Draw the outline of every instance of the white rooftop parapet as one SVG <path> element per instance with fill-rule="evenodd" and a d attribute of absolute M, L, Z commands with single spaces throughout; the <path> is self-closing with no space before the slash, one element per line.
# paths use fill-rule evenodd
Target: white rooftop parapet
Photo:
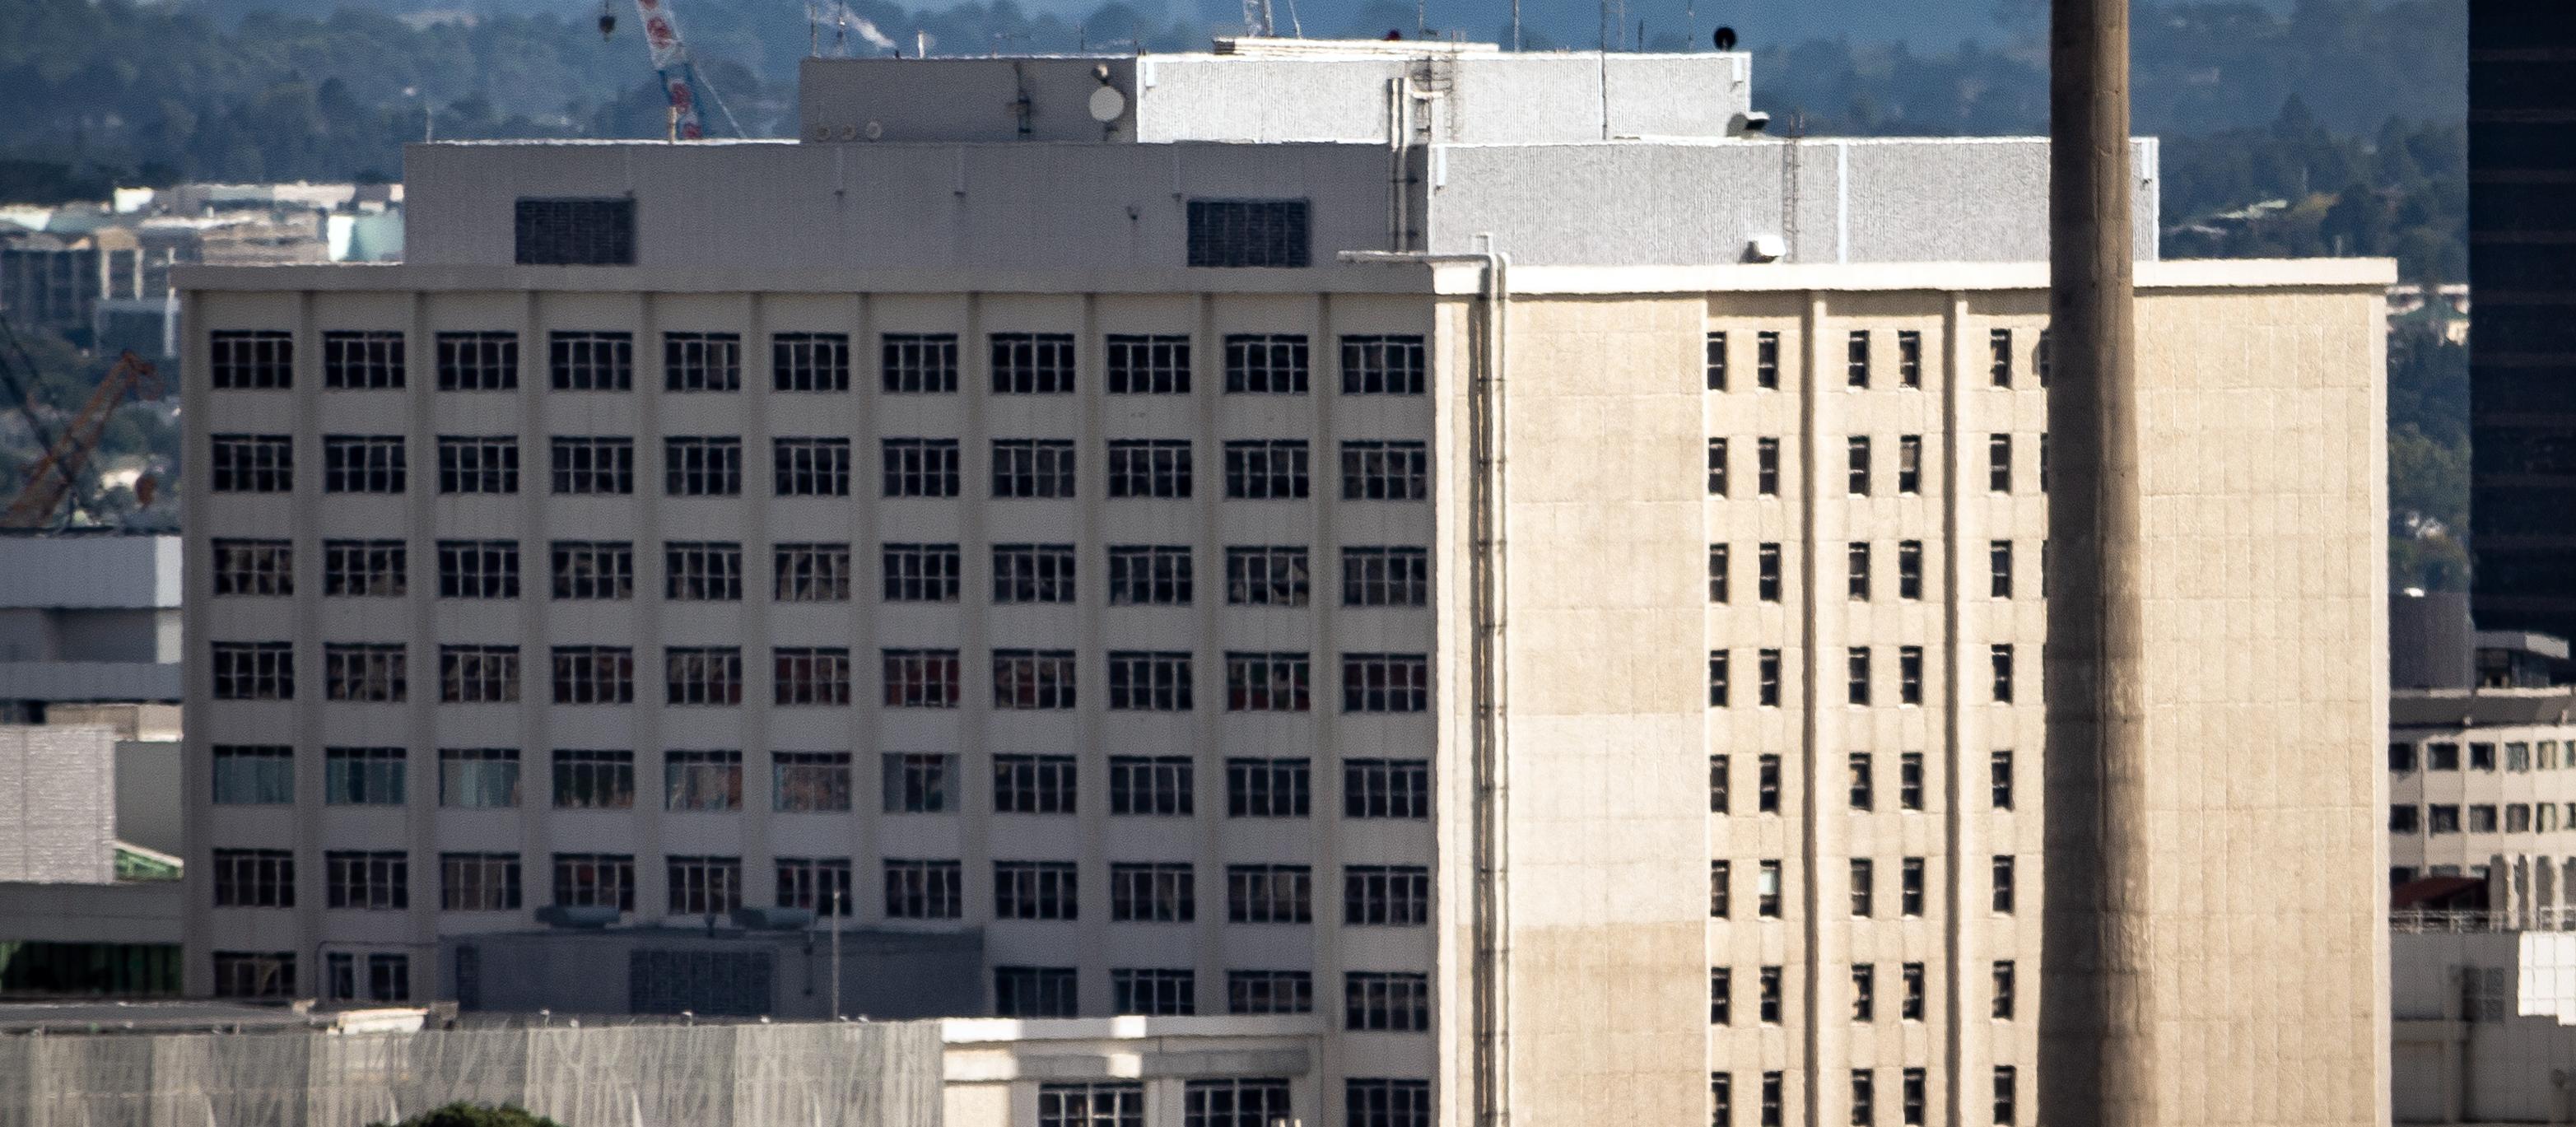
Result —
<path fill-rule="evenodd" d="M 806 59 L 802 71 L 800 137 L 807 142 L 1318 142 L 1388 144 L 1400 134 L 1407 143 L 1553 143 L 1641 138 L 1702 139 L 1727 137 L 1750 107 L 1749 56 L 1738 53 L 1504 53 L 1492 45 L 1407 41 L 1232 39 L 1205 53 L 997 58 Z"/>

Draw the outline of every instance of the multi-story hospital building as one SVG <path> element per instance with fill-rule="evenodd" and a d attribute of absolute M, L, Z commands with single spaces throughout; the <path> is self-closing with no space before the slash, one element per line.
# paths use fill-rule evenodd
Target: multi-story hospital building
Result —
<path fill-rule="evenodd" d="M 799 138 L 764 142 L 439 143 L 408 151 L 406 263 L 185 269 L 189 988 L 506 1006 L 595 978 L 630 1010 L 813 1014 L 811 951 L 827 929 L 914 961 L 846 964 L 839 991 L 998 1016 L 1304 1015 L 1312 1050 L 1298 1076 L 1187 1075 L 1189 1122 L 2033 1123 L 2049 743 L 2040 676 L 2050 553 L 2045 140 L 1802 139 L 1765 134 L 1742 55 L 1509 54 L 1470 45 L 1246 42 L 1210 54 L 806 62 Z M 2386 1118 L 2382 815 L 2383 657 L 2382 262 L 2158 262 L 2156 143 L 2136 141 L 2137 310 L 2152 730 L 2154 1015 L 2127 1015 L 2173 1077 L 2165 1122 L 2356 1123 Z M 1122 1092 L 1029 1082 L 1041 1116 Z"/>

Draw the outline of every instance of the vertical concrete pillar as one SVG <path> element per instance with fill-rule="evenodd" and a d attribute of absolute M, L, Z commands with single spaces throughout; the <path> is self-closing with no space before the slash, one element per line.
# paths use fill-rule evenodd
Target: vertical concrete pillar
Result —
<path fill-rule="evenodd" d="M 2051 32 L 2051 250 L 2053 374 L 2046 417 L 2051 438 L 2047 637 L 2043 668 L 2048 731 L 2044 761 L 2043 949 L 2036 1123 L 2139 1124 L 2157 1122 L 2147 891 L 2147 803 L 2143 788 L 2143 603 L 2133 295 L 2127 0 L 2053 0 Z"/>

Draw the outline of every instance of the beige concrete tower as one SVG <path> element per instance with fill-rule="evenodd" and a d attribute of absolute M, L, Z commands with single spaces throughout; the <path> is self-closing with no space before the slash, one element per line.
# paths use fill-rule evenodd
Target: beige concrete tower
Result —
<path fill-rule="evenodd" d="M 2374 822 L 2386 781 L 2363 750 L 2384 727 L 2386 674 L 2382 526 L 2386 476 L 2379 415 L 2385 365 L 2366 325 L 2302 316 L 2295 300 L 2221 309 L 2187 294 L 2159 300 L 2143 319 L 2132 289 L 2126 0 L 2056 0 L 2052 33 L 2052 304 L 2057 376 L 2047 413 L 2055 450 L 2047 645 L 2046 864 L 2039 1088 L 2040 1121 L 2053 1124 L 2361 1124 L 2387 1121 L 2387 968 L 2382 849 Z M 2196 338 L 2188 356 L 2170 344 L 2179 332 Z"/>

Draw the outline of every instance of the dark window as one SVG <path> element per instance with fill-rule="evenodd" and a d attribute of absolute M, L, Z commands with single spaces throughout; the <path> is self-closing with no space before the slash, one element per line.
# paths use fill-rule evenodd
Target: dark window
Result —
<path fill-rule="evenodd" d="M 951 393 L 957 390 L 958 377 L 957 338 L 952 334 L 889 334 L 884 335 L 881 342 L 882 384 L 887 393 Z"/>
<path fill-rule="evenodd" d="M 1189 711 L 1193 708 L 1191 655 L 1185 652 L 1133 651 L 1111 651 L 1108 655 L 1110 682 L 1109 708 L 1114 711 Z"/>
<path fill-rule="evenodd" d="M 665 439 L 665 471 L 666 495 L 676 497 L 737 496 L 741 493 L 742 445 L 738 437 L 670 437 Z"/>
<path fill-rule="evenodd" d="M 848 335 L 836 333 L 773 333 L 772 390 L 783 392 L 847 392 L 850 386 L 850 349 Z"/>
<path fill-rule="evenodd" d="M 1393 441 L 1346 441 L 1341 444 L 1342 499 L 1351 500 L 1419 501 L 1428 499 L 1428 449 L 1426 443 Z"/>
<path fill-rule="evenodd" d="M 1249 971 L 1228 971 L 1228 1012 L 1236 1014 L 1287 1014 L 1312 1012 L 1312 975 L 1308 971 L 1253 970 Z"/>
<path fill-rule="evenodd" d="M 952 783 L 956 777 L 956 756 L 942 753 L 906 753 L 888 752 L 881 756 L 883 784 L 882 807 L 886 813 L 944 813 L 954 808 Z"/>
<path fill-rule="evenodd" d="M 1076 456 L 1074 444 L 1071 440 L 997 439 L 992 442 L 992 496 L 998 499 L 1015 498 L 1073 498 L 1076 494 Z"/>
<path fill-rule="evenodd" d="M 1227 499 L 1303 499 L 1309 495 L 1308 446 L 1303 440 L 1250 440 L 1227 442 L 1224 448 Z"/>
<path fill-rule="evenodd" d="M 1757 332 L 1756 380 L 1758 390 L 1777 390 L 1779 385 L 1781 333 L 1775 331 Z"/>
<path fill-rule="evenodd" d="M 636 257 L 636 202 L 632 199 L 521 199 L 515 201 L 515 261 L 523 265 L 633 265 Z"/>
<path fill-rule="evenodd" d="M 1228 695 L 1227 710 L 1231 712 L 1264 711 L 1305 712 L 1310 708 L 1310 662 L 1307 654 L 1295 652 L 1228 652 L 1225 656 Z"/>
<path fill-rule="evenodd" d="M 1706 391 L 1727 391 L 1728 367 L 1728 337 L 1725 332 L 1714 331 L 1706 333 L 1704 354 Z"/>
<path fill-rule="evenodd" d="M 740 390 L 741 341 L 738 333 L 667 332 L 663 334 L 665 390 L 676 392 L 733 392 Z"/>
<path fill-rule="evenodd" d="M 1193 583 L 1191 550 L 1186 546 L 1113 545 L 1108 550 L 1109 574 L 1109 601 L 1111 605 L 1152 605 L 1183 606 L 1191 604 Z"/>
<path fill-rule="evenodd" d="M 1187 1016 L 1195 1013 L 1195 971 L 1182 968 L 1113 968 L 1111 973 L 1113 989 L 1113 1012 L 1117 1014 L 1166 1015 Z"/>
<path fill-rule="evenodd" d="M 1345 1083 L 1345 1124 L 1349 1127 L 1432 1127 L 1430 1081 L 1415 1079 L 1348 1078 Z"/>
<path fill-rule="evenodd" d="M 405 440 L 400 436 L 353 436 L 332 435 L 323 437 L 326 493 L 400 494 L 406 490 L 407 480 Z"/>
<path fill-rule="evenodd" d="M 1076 809 L 1076 768 L 1074 756 L 1064 755 L 996 754 L 993 758 L 993 808 L 995 813 L 1046 815 L 1073 814 Z"/>
<path fill-rule="evenodd" d="M 598 646 L 559 646 L 552 649 L 551 656 L 554 702 L 558 704 L 630 704 L 633 700 L 633 653 L 630 648 Z"/>
<path fill-rule="evenodd" d="M 632 809 L 634 794 L 634 757 L 632 751 L 566 749 L 553 752 L 553 799 L 555 807 L 561 809 Z"/>
<path fill-rule="evenodd" d="M 209 334 L 211 387 L 220 390 L 284 390 L 292 386 L 293 335 L 289 332 L 272 330 L 252 331 L 217 331 Z"/>
<path fill-rule="evenodd" d="M 440 598 L 514 599 L 519 596 L 520 545 L 514 540 L 473 541 L 441 541 L 437 543 Z"/>
<path fill-rule="evenodd" d="M 953 544 L 886 543 L 882 552 L 882 590 L 884 600 L 892 602 L 954 602 L 959 598 L 961 561 L 960 548 Z"/>
<path fill-rule="evenodd" d="M 1289 923 L 1302 924 L 1311 922 L 1311 869 L 1302 865 L 1230 865 L 1227 870 L 1230 923 Z"/>
<path fill-rule="evenodd" d="M 556 541 L 550 545 L 553 594 L 555 599 L 578 600 L 594 599 L 615 600 L 631 598 L 633 591 L 633 552 L 631 544 L 618 542 Z"/>
<path fill-rule="evenodd" d="M 636 882 L 633 855 L 558 853 L 553 856 L 553 903 L 564 906 L 611 906 L 623 911 L 634 911 Z"/>
<path fill-rule="evenodd" d="M 957 708 L 960 700 L 960 664 L 958 650 L 886 649 L 882 653 L 884 707 Z"/>
<path fill-rule="evenodd" d="M 1112 498 L 1152 498 L 1185 499 L 1191 496 L 1192 476 L 1191 443 L 1187 440 L 1113 440 L 1108 443 L 1109 470 L 1108 495 Z"/>
<path fill-rule="evenodd" d="M 550 385 L 556 391 L 626 391 L 632 388 L 633 350 L 632 334 L 624 332 L 556 331 L 549 335 Z"/>
<path fill-rule="evenodd" d="M 519 486 L 519 448 L 516 436 L 441 436 L 437 439 L 438 487 L 441 494 L 477 494 L 504 495 L 517 493 Z"/>
<path fill-rule="evenodd" d="M 405 385 L 404 335 L 399 331 L 331 331 L 323 333 L 325 389 L 370 390 L 402 389 Z"/>
<path fill-rule="evenodd" d="M 1310 761 L 1304 758 L 1229 758 L 1226 763 L 1229 818 L 1303 818 L 1309 816 L 1311 796 Z"/>
<path fill-rule="evenodd" d="M 990 339 L 990 350 L 992 391 L 996 394 L 1061 394 L 1075 391 L 1076 361 L 1074 338 L 1068 334 L 993 334 Z"/>
<path fill-rule="evenodd" d="M 1236 334 L 1225 337 L 1226 391 L 1230 393 L 1305 395 L 1309 389 L 1309 344 L 1303 334 Z"/>
<path fill-rule="evenodd" d="M 1430 772 L 1428 760 L 1397 760 L 1367 758 L 1344 761 L 1344 817 L 1354 818 L 1427 819 L 1430 801 Z"/>
<path fill-rule="evenodd" d="M 995 649 L 992 653 L 993 681 L 993 708 L 1003 710 L 1056 710 L 1074 708 L 1076 683 L 1075 658 L 1071 650 Z"/>
<path fill-rule="evenodd" d="M 851 598 L 852 559 L 850 546 L 845 543 L 779 543 L 773 547 L 774 573 L 773 600 L 779 602 L 845 602 Z"/>
<path fill-rule="evenodd" d="M 1399 547 L 1347 547 L 1343 549 L 1343 605 L 1353 607 L 1399 606 L 1416 607 L 1428 605 L 1429 565 L 1427 549 Z"/>
<path fill-rule="evenodd" d="M 1279 1123 L 1294 1122 L 1288 1080 L 1281 1078 L 1187 1080 L 1184 1090 L 1184 1127 L 1274 1127 Z"/>
<path fill-rule="evenodd" d="M 1421 395 L 1425 390 L 1425 343 L 1421 336 L 1345 336 L 1341 338 L 1343 390 L 1345 394 Z"/>
<path fill-rule="evenodd" d="M 1110 760 L 1110 814 L 1122 816 L 1188 816 L 1193 814 L 1194 764 L 1188 756 L 1113 756 Z"/>
<path fill-rule="evenodd" d="M 1110 394 L 1187 394 L 1190 390 L 1191 339 L 1184 335 L 1129 335 L 1111 334 L 1106 339 L 1107 383 Z"/>
<path fill-rule="evenodd" d="M 1078 918 L 1077 866 L 1074 862 L 1000 860 L 993 863 L 994 915 L 996 919 L 1054 920 L 1074 920 Z"/>
<path fill-rule="evenodd" d="M 1195 918 L 1194 871 L 1190 864 L 1184 863 L 1139 863 L 1111 865 L 1112 899 L 1112 920 L 1122 922 L 1189 922 Z"/>
<path fill-rule="evenodd" d="M 1922 380 L 1922 335 L 1919 331 L 1902 330 L 1897 333 L 1899 360 L 1899 382 L 1901 387 L 1911 389 L 1920 388 Z"/>
<path fill-rule="evenodd" d="M 993 600 L 996 604 L 1069 603 L 1075 601 L 1076 581 L 1075 553 L 1071 544 L 998 544 L 993 547 Z"/>
<path fill-rule="evenodd" d="M 1187 203 L 1187 265 L 1194 267 L 1272 267 L 1301 268 L 1310 265 L 1309 203 L 1304 200 L 1193 200 Z"/>
<path fill-rule="evenodd" d="M 851 651 L 840 647 L 773 647 L 773 682 L 775 703 L 782 706 L 814 705 L 843 706 L 851 702 Z"/>
<path fill-rule="evenodd" d="M 950 437 L 887 437 L 880 442 L 884 455 L 887 497 L 955 497 L 958 492 L 958 441 Z"/>
<path fill-rule="evenodd" d="M 212 491 L 219 493 L 278 493 L 291 491 L 293 458 L 291 438 L 284 435 L 217 434 L 212 436 Z"/>
<path fill-rule="evenodd" d="M 627 495 L 633 492 L 634 447 L 632 439 L 620 437 L 554 437 L 550 449 L 553 492 L 559 495 Z"/>
<path fill-rule="evenodd" d="M 1349 971 L 1345 973 L 1346 993 L 1345 1028 L 1351 1030 L 1416 1032 L 1429 1030 L 1429 977 L 1422 973 Z"/>
<path fill-rule="evenodd" d="M 1227 576 L 1227 601 L 1229 605 L 1300 607 L 1307 604 L 1309 593 L 1308 551 L 1302 546 L 1259 546 L 1255 547 L 1229 547 L 1226 552 Z"/>
<path fill-rule="evenodd" d="M 740 704 L 743 679 L 741 653 L 739 647 L 666 647 L 666 704 L 731 706 Z"/>
<path fill-rule="evenodd" d="M 1423 926 L 1428 924 L 1430 897 L 1429 869 L 1417 866 L 1350 865 L 1344 868 L 1344 924 L 1352 926 Z"/>
<path fill-rule="evenodd" d="M 438 332 L 435 338 L 437 381 L 439 391 L 493 391 L 514 390 L 518 385 L 518 333 L 503 331 Z"/>
<path fill-rule="evenodd" d="M 520 698 L 520 672 L 519 649 L 514 645 L 469 645 L 445 644 L 440 647 L 440 700 L 444 703 L 516 703 Z"/>
<path fill-rule="evenodd" d="M 262 595 L 289 596 L 294 593 L 292 541 L 280 540 L 216 539 L 212 545 L 214 568 L 213 593 L 217 595 Z"/>
<path fill-rule="evenodd" d="M 800 496 L 849 497 L 852 460 L 850 439 L 844 438 L 778 438 L 773 440 L 773 481 L 776 494 L 781 497 Z"/>

